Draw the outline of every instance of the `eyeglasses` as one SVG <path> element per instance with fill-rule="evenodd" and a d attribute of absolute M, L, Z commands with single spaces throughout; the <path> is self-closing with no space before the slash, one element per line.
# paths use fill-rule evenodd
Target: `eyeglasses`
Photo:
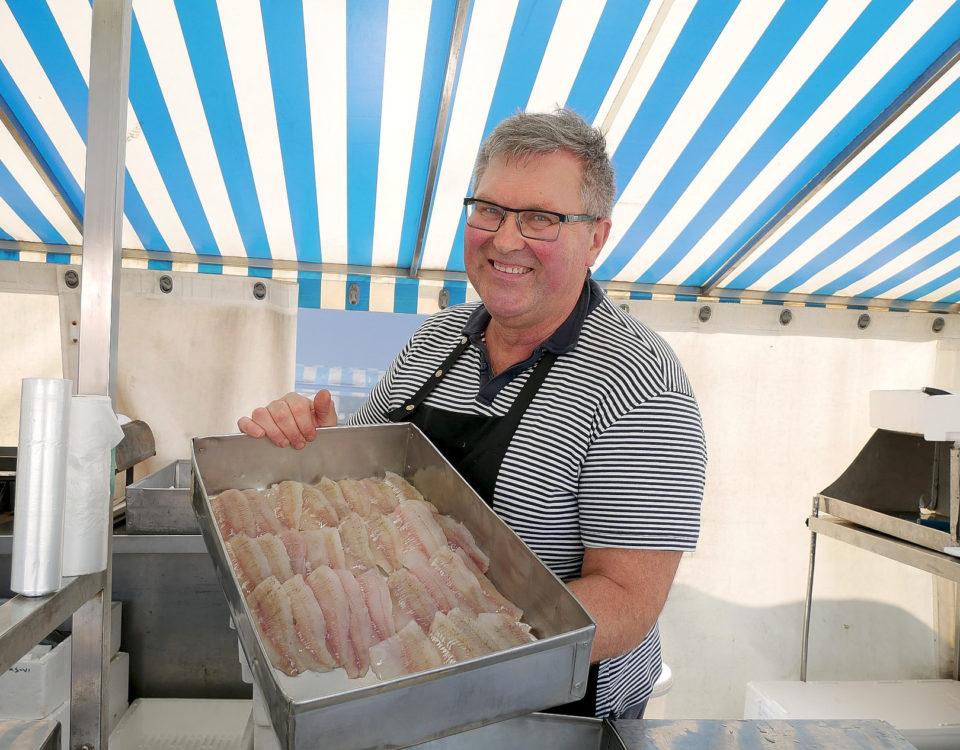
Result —
<path fill-rule="evenodd" d="M 561 224 L 565 223 L 595 221 L 597 217 L 585 214 L 566 214 L 540 209 L 516 209 L 504 207 L 490 202 L 468 197 L 463 200 L 466 211 L 466 223 L 473 228 L 491 232 L 499 231 L 509 211 L 515 214 L 519 232 L 524 238 L 542 241 L 555 241 L 559 235 Z"/>

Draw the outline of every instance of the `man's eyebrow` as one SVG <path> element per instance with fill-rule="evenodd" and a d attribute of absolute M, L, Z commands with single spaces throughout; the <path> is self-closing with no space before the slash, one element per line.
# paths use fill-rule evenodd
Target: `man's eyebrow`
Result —
<path fill-rule="evenodd" d="M 542 206 L 526 206 L 516 208 L 505 206 L 489 198 L 486 198 L 478 194 L 474 194 L 472 197 L 477 200 L 492 204 L 499 207 L 511 210 L 530 211 L 539 211 L 556 214 L 564 215 L 564 212 L 557 209 L 549 208 Z"/>

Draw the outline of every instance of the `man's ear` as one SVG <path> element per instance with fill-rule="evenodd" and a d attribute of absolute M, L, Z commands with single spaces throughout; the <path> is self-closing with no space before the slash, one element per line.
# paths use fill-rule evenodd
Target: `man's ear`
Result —
<path fill-rule="evenodd" d="M 594 225 L 593 232 L 591 236 L 592 241 L 590 251 L 587 260 L 587 267 L 593 266 L 602 249 L 608 240 L 612 225 L 611 218 L 601 218 L 594 221 Z"/>

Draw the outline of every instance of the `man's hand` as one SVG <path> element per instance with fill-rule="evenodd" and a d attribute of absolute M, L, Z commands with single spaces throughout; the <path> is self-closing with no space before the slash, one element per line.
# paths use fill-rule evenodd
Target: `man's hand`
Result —
<path fill-rule="evenodd" d="M 320 390 L 312 400 L 299 394 L 291 392 L 279 399 L 270 402 L 267 406 L 254 409 L 250 417 L 241 417 L 237 422 L 239 430 L 249 436 L 256 438 L 268 437 L 278 447 L 292 446 L 296 449 L 301 449 L 309 442 L 314 440 L 317 427 L 337 426 L 337 416 L 329 390 Z"/>

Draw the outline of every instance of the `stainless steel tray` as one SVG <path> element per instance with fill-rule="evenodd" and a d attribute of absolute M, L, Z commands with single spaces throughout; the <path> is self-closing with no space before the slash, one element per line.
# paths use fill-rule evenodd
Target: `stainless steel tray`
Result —
<path fill-rule="evenodd" d="M 205 542 L 217 570 L 246 655 L 265 698 L 275 732 L 285 749 L 405 747 L 578 699 L 585 693 L 594 624 L 579 602 L 469 486 L 414 425 L 398 424 L 367 427 L 341 427 L 319 430 L 316 439 L 303 450 L 279 449 L 268 442 L 237 435 L 193 439 L 194 507 Z M 351 681 L 334 673 L 289 678 L 271 667 L 225 551 L 224 542 L 210 513 L 209 498 L 228 488 L 259 488 L 286 479 L 314 482 L 324 475 L 334 478 L 371 476 L 387 470 L 406 476 L 439 510 L 463 521 L 492 560 L 488 576 L 505 595 L 521 607 L 539 640 L 510 650 L 421 673 L 381 682 L 369 677 Z"/>
<path fill-rule="evenodd" d="M 126 531 L 131 534 L 198 534 L 200 529 L 191 506 L 192 486 L 192 472 L 191 461 L 179 460 L 128 486 L 125 491 L 126 505 Z"/>
<path fill-rule="evenodd" d="M 611 722 L 597 719 L 545 714 L 533 714 L 508 720 L 436 740 L 417 746 L 417 750 L 489 750 L 493 748 L 522 748 L 526 750 L 627 750 L 626 745 Z"/>

